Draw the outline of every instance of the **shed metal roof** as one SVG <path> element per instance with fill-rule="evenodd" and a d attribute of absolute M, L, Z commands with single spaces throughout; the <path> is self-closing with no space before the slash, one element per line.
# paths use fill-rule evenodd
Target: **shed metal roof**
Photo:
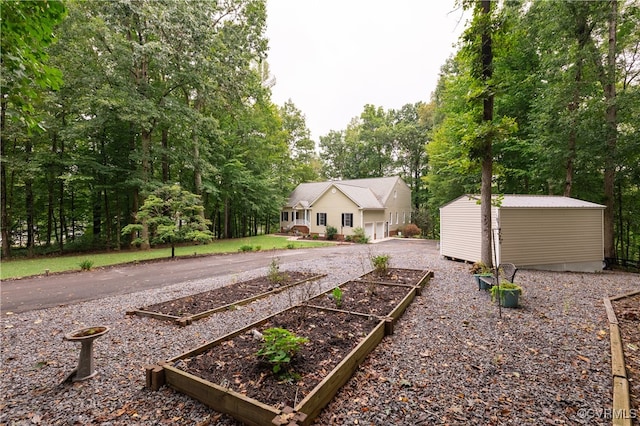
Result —
<path fill-rule="evenodd" d="M 507 194 L 503 196 L 500 206 L 500 208 L 587 208 L 602 209 L 606 206 L 570 197 L 547 195 L 531 195 Z M 467 197 L 473 199 L 480 200 L 480 195 L 476 194 L 468 194 L 457 198 Z M 494 199 L 498 198 L 498 195 L 493 195 Z M 451 204 L 451 202 L 445 205 Z"/>

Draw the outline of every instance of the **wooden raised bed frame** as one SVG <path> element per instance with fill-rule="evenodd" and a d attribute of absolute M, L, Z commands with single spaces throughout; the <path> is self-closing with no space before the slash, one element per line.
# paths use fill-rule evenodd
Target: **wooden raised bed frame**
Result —
<path fill-rule="evenodd" d="M 393 331 L 393 323 L 403 314 L 405 309 L 433 275 L 432 271 L 425 271 L 424 275 L 416 285 L 406 285 L 408 293 L 387 318 L 379 317 L 376 325 L 313 390 L 308 393 L 295 407 L 286 407 L 279 409 L 220 385 L 201 378 L 177 368 L 176 363 L 182 359 L 194 357 L 219 345 L 223 342 L 247 332 L 268 321 L 276 315 L 285 313 L 293 308 L 289 308 L 226 335 L 190 351 L 156 365 L 146 366 L 146 387 L 155 390 L 165 385 L 195 398 L 218 412 L 225 413 L 249 425 L 263 426 L 268 425 L 281 425 L 298 426 L 309 425 L 339 390 L 350 378 L 369 353 L 382 341 L 383 337 Z M 327 311 L 338 311 L 338 310 L 307 305 L 306 309 L 317 309 Z M 348 312 L 352 315 L 370 317 L 370 315 L 356 312 Z"/>
<path fill-rule="evenodd" d="M 149 317 L 157 319 L 171 321 L 181 326 L 191 325 L 194 321 L 199 320 L 219 312 L 229 310 L 234 307 L 246 305 L 257 300 L 279 293 L 285 290 L 309 281 L 317 280 L 326 276 L 326 274 L 318 274 L 303 280 L 299 281 L 283 286 L 238 301 L 234 301 L 227 304 L 210 309 L 196 314 L 185 316 L 178 316 L 165 314 L 158 312 L 139 310 L 126 311 L 126 315 L 135 315 Z M 197 294 L 191 296 L 197 296 Z"/>

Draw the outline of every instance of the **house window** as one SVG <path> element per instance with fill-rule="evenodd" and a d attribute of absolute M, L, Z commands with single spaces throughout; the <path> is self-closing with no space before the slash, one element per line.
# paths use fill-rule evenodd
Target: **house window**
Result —
<path fill-rule="evenodd" d="M 403 212 L 403 224 L 406 224 L 406 212 Z"/>
<path fill-rule="evenodd" d="M 287 211 L 283 211 L 282 213 L 281 211 L 281 221 L 283 222 L 287 222 L 289 219 L 289 215 Z"/>
<path fill-rule="evenodd" d="M 396 224 L 399 224 L 399 214 L 400 213 L 396 212 Z"/>
<path fill-rule="evenodd" d="M 326 226 L 326 213 L 317 213 L 317 225 L 320 226 Z"/>
<path fill-rule="evenodd" d="M 351 213 L 343 213 L 342 216 L 342 226 L 345 227 L 352 227 L 353 225 L 353 214 Z"/>
<path fill-rule="evenodd" d="M 390 212 L 389 223 L 389 224 L 393 224 L 393 213 Z"/>

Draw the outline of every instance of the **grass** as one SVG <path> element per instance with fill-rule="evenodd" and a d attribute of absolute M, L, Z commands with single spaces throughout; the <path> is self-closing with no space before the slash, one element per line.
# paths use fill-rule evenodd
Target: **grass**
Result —
<path fill-rule="evenodd" d="M 171 254 L 171 247 L 165 247 L 145 251 L 137 250 L 126 250 L 103 253 L 85 253 L 74 255 L 40 257 L 31 259 L 19 259 L 8 261 L 3 260 L 0 266 L 0 279 L 19 278 L 45 274 L 47 270 L 51 273 L 70 271 L 81 271 L 83 265 L 91 265 L 91 268 L 99 268 L 105 266 L 157 259 L 169 258 Z M 294 249 L 304 247 L 318 247 L 331 245 L 325 242 L 289 241 L 287 238 L 269 235 L 235 239 L 217 240 L 209 244 L 176 247 L 175 252 L 176 257 L 199 255 L 227 253 L 236 253 L 244 246 L 251 246 L 262 249 Z"/>

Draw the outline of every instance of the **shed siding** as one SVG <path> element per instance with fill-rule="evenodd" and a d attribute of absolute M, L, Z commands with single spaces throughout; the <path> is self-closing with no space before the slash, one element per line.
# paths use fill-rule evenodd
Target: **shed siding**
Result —
<path fill-rule="evenodd" d="M 480 260 L 481 240 L 480 206 L 473 200 L 463 197 L 440 209 L 440 221 L 441 225 L 440 234 L 440 247 L 441 255 L 457 259 L 472 261 Z"/>
<path fill-rule="evenodd" d="M 501 240 L 501 261 L 513 263 L 521 267 L 537 265 L 578 262 L 600 262 L 603 258 L 602 209 L 556 208 L 500 208 Z"/>

